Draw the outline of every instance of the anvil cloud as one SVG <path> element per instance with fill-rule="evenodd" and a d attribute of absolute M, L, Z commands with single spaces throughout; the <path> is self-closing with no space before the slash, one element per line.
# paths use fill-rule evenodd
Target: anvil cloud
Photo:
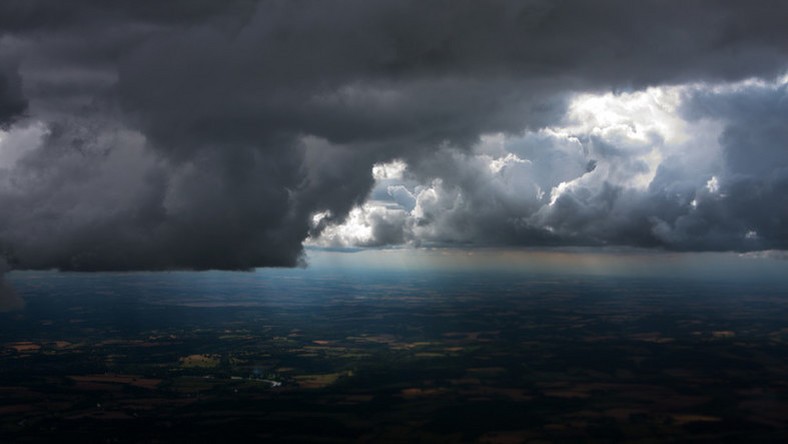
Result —
<path fill-rule="evenodd" d="M 788 4 L 771 1 L 528 1 L 171 1 L 11 0 L 0 3 L 0 249 L 12 267 L 80 270 L 206 268 L 238 269 L 299 264 L 305 242 L 327 246 L 409 244 L 516 245 L 617 245 L 684 250 L 764 250 L 788 248 L 788 141 L 785 74 L 788 64 Z"/>

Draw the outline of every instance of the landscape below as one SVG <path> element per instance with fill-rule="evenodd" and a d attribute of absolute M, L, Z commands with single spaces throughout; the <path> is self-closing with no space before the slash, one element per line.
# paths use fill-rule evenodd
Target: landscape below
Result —
<path fill-rule="evenodd" d="M 202 272 L 88 274 L 45 272 L 13 272 L 8 278 L 25 302 L 24 308 L 0 314 L 0 439 L 4 442 L 48 441 L 66 437 L 105 442 L 213 441 L 229 436 L 280 441 L 529 442 L 691 441 L 695 442 L 780 441 L 788 434 L 788 294 L 781 283 L 531 273 L 375 271 L 342 274 L 330 270 L 271 270 L 248 273 Z"/>

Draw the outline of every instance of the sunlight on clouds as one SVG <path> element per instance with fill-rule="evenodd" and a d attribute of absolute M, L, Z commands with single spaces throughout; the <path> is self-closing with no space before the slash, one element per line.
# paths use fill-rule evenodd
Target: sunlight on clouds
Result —
<path fill-rule="evenodd" d="M 367 208 L 359 207 L 355 207 L 348 215 L 344 223 L 337 225 L 330 225 L 325 229 L 320 238 L 321 242 L 319 241 L 315 244 L 327 247 L 334 246 L 361 245 L 367 244 L 372 238 L 372 228 L 366 221 L 366 217 Z"/>
<path fill-rule="evenodd" d="M 601 94 L 580 94 L 570 104 L 567 118 L 572 124 L 566 129 L 573 133 L 587 133 L 605 135 L 619 133 L 630 139 L 649 143 L 654 135 L 659 135 L 668 143 L 676 143 L 686 139 L 685 122 L 675 114 L 681 100 L 682 87 L 652 87 L 644 91 L 616 94 L 611 93 Z"/>
<path fill-rule="evenodd" d="M 556 133 L 571 136 L 585 135 L 610 143 L 639 161 L 645 168 L 627 177 L 613 173 L 609 179 L 632 187 L 645 188 L 651 183 L 660 164 L 668 153 L 665 147 L 674 146 L 687 141 L 690 137 L 690 130 L 687 123 L 678 115 L 677 110 L 680 105 L 683 87 L 652 87 L 644 91 L 616 94 L 580 94 L 571 102 L 566 118 L 569 123 L 565 128 L 555 128 Z"/>
<path fill-rule="evenodd" d="M 532 163 L 528 160 L 522 159 L 513 153 L 509 153 L 504 156 L 490 160 L 489 166 L 490 170 L 494 173 L 500 173 L 503 168 L 509 165 L 520 163 Z"/>
<path fill-rule="evenodd" d="M 307 240 L 306 245 L 340 247 L 399 245 L 424 246 L 454 244 L 496 245 L 500 238 L 504 244 L 520 233 L 544 239 L 574 237 L 579 233 L 604 240 L 632 217 L 638 217 L 651 239 L 671 246 L 690 241 L 693 224 L 703 223 L 701 213 L 729 197 L 721 192 L 730 179 L 721 142 L 727 123 L 723 118 L 687 111 L 687 98 L 720 94 L 733 94 L 751 87 L 767 91 L 785 87 L 788 74 L 772 82 L 756 79 L 721 85 L 693 84 L 657 87 L 626 93 L 578 93 L 568 105 L 565 115 L 556 124 L 515 134 L 495 133 L 484 134 L 470 151 L 443 145 L 436 147 L 432 160 L 442 168 L 428 172 L 413 170 L 401 159 L 377 164 L 371 169 L 376 184 L 367 203 L 353 209 L 343 222 L 318 212 L 314 223 L 327 225 L 320 234 Z M 737 235 L 754 245 L 763 239 L 761 230 L 756 225 Z M 673 208 L 668 216 L 652 212 L 651 201 Z M 640 210 L 640 216 L 629 216 Z"/>
<path fill-rule="evenodd" d="M 392 179 L 400 179 L 402 178 L 407 166 L 402 160 L 397 159 L 390 162 L 384 163 L 377 163 L 372 168 L 372 175 L 375 180 Z"/>
<path fill-rule="evenodd" d="M 325 210 L 327 211 L 321 211 L 316 213 L 312 215 L 312 228 L 316 228 L 323 220 L 330 217 L 331 215 L 331 211 Z"/>
<path fill-rule="evenodd" d="M 754 77 L 735 82 L 714 84 L 698 83 L 694 83 L 686 86 L 687 89 L 704 89 L 717 94 L 727 94 L 745 91 L 749 89 L 773 89 L 782 87 L 788 85 L 788 72 L 771 80 Z"/>
<path fill-rule="evenodd" d="M 339 248 L 353 246 L 371 247 L 403 243 L 402 232 L 402 226 L 406 221 L 408 213 L 397 205 L 376 201 L 370 201 L 351 210 L 342 224 L 327 224 L 316 238 L 308 237 L 304 244 L 305 246 L 329 248 Z M 313 229 L 318 226 L 325 216 L 319 213 L 312 217 L 315 222 Z"/>
<path fill-rule="evenodd" d="M 440 179 L 434 179 L 431 185 L 425 188 L 418 194 L 415 207 L 412 213 L 415 218 L 420 219 L 425 219 L 429 217 L 429 211 L 427 208 L 433 207 L 443 200 L 440 190 L 441 190 L 443 181 Z"/>
<path fill-rule="evenodd" d="M 572 186 L 573 181 L 571 182 L 562 182 L 557 186 L 552 189 L 550 195 L 550 200 L 549 205 L 552 206 L 554 205 L 559 197 Z"/>
<path fill-rule="evenodd" d="M 483 135 L 470 154 L 453 157 L 461 164 L 486 166 L 486 172 L 473 170 L 479 181 L 490 187 L 486 198 L 500 200 L 489 204 L 518 208 L 517 218 L 551 233 L 557 229 L 541 220 L 564 194 L 581 193 L 610 184 L 643 190 L 652 182 L 659 166 L 666 158 L 684 150 L 684 144 L 693 137 L 717 131 L 718 127 L 705 128 L 701 131 L 681 118 L 678 113 L 684 86 L 673 86 L 619 94 L 577 94 L 569 105 L 562 124 L 525 132 L 522 136 L 497 133 Z M 374 164 L 372 174 L 379 187 L 383 187 L 391 198 L 389 202 L 370 201 L 352 210 L 344 222 L 331 221 L 317 238 L 307 240 L 306 245 L 335 246 L 354 246 L 375 244 L 372 216 L 378 220 L 397 220 L 405 243 L 420 244 L 424 241 L 440 239 L 448 233 L 440 220 L 462 217 L 464 211 L 478 211 L 462 191 L 448 188 L 440 177 L 412 184 L 403 178 L 408 167 L 404 161 L 396 159 L 389 162 Z M 328 216 L 318 212 L 314 217 L 315 227 Z M 449 238 L 462 238 L 462 234 L 454 233 Z M 398 218 L 385 217 L 397 212 Z"/>
<path fill-rule="evenodd" d="M 715 194 L 719 192 L 720 187 L 718 178 L 716 176 L 712 176 L 706 183 L 706 189 L 711 193 Z"/>

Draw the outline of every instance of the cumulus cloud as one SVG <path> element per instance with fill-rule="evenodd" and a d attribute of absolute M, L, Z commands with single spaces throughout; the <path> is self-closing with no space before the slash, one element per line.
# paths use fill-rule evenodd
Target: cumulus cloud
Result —
<path fill-rule="evenodd" d="M 623 93 L 639 95 L 650 86 L 696 83 L 729 84 L 748 78 L 770 79 L 784 71 L 788 37 L 781 3 L 699 2 L 669 4 L 659 1 L 552 2 L 344 1 L 337 4 L 267 0 L 187 1 L 12 0 L 0 4 L 0 251 L 15 267 L 88 270 L 198 268 L 246 269 L 258 266 L 292 266 L 301 263 L 302 243 L 376 245 L 406 243 L 626 244 L 693 249 L 782 247 L 785 223 L 764 209 L 767 201 L 783 206 L 780 144 L 764 133 L 784 131 L 775 118 L 748 124 L 739 106 L 783 112 L 780 103 L 734 91 L 702 90 L 681 98 L 667 97 L 629 101 L 623 111 L 610 108 Z M 722 138 L 681 137 L 681 126 L 725 128 Z M 715 192 L 702 188 L 713 176 L 719 181 Z M 759 161 L 746 158 L 744 145 L 758 153 Z M 722 154 L 709 163 L 702 158 L 716 149 Z M 740 243 L 731 242 L 733 232 L 742 232 Z M 374 165 L 389 165 L 374 174 Z M 661 117 L 648 124 L 650 113 Z"/>
<path fill-rule="evenodd" d="M 788 117 L 788 81 L 783 77 L 767 81 L 749 81 L 721 84 L 688 84 L 620 94 L 579 94 L 570 103 L 561 124 L 517 135 L 492 135 L 484 137 L 470 152 L 446 148 L 408 168 L 401 184 L 379 183 L 376 188 L 396 189 L 413 194 L 416 206 L 407 206 L 392 197 L 389 207 L 377 207 L 376 214 L 388 209 L 395 217 L 402 235 L 392 236 L 414 245 L 618 245 L 679 250 L 726 250 L 751 251 L 788 248 L 786 185 L 788 162 L 784 122 Z M 375 218 L 354 219 L 354 227 L 332 228 L 332 243 L 341 243 L 342 233 L 373 232 L 376 221 L 385 220 L 390 232 L 392 223 L 379 213 Z M 372 206 L 367 203 L 357 215 L 367 214 Z M 384 243 L 365 237 L 365 245 Z M 352 237 L 344 237 L 344 243 L 357 246 Z"/>

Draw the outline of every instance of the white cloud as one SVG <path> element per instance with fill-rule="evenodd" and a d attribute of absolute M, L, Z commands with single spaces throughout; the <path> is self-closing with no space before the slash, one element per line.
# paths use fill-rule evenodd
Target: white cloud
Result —
<path fill-rule="evenodd" d="M 564 129 L 574 133 L 597 134 L 607 138 L 621 138 L 630 142 L 652 143 L 654 135 L 658 135 L 668 143 L 676 143 L 687 139 L 686 123 L 675 113 L 680 103 L 683 87 L 675 87 L 652 87 L 644 91 L 616 94 L 611 93 L 601 94 L 579 94 L 570 104 L 566 119 L 572 124 Z"/>
<path fill-rule="evenodd" d="M 408 222 L 407 214 L 404 210 L 380 202 L 372 201 L 351 210 L 344 222 L 340 224 L 327 225 L 317 238 L 308 237 L 304 245 L 317 247 L 336 248 L 362 246 L 377 246 L 391 244 L 399 244 L 404 242 L 402 235 L 405 229 L 404 225 Z M 322 219 L 323 214 L 317 214 L 312 218 L 318 222 Z"/>
<path fill-rule="evenodd" d="M 395 185 L 387 187 L 387 192 L 399 206 L 409 212 L 415 208 L 416 204 L 416 197 L 403 185 Z"/>
<path fill-rule="evenodd" d="M 373 166 L 372 171 L 373 177 L 375 180 L 394 179 L 400 179 L 402 178 L 407 166 L 402 160 L 397 159 L 386 163 L 378 163 Z"/>
<path fill-rule="evenodd" d="M 489 164 L 490 172 L 496 173 L 500 173 L 503 168 L 509 165 L 520 163 L 530 163 L 530 161 L 522 159 L 513 153 L 507 153 L 506 155 L 498 158 L 492 159 Z"/>
<path fill-rule="evenodd" d="M 415 245 L 468 243 L 477 244 L 587 243 L 667 246 L 671 248 L 698 248 L 747 242 L 735 248 L 758 248 L 770 235 L 754 221 L 744 233 L 728 221 L 717 221 L 715 206 L 728 205 L 730 196 L 719 194 L 725 184 L 744 176 L 732 174 L 728 157 L 730 117 L 720 117 L 709 111 L 696 112 L 698 101 L 708 97 L 731 101 L 747 89 L 777 91 L 785 85 L 784 79 L 774 82 L 754 80 L 722 85 L 693 84 L 650 88 L 629 93 L 577 94 L 560 124 L 519 134 L 496 133 L 484 135 L 469 153 L 443 146 L 424 164 L 409 166 L 401 160 L 375 165 L 372 173 L 378 184 L 372 195 L 387 202 L 371 201 L 353 211 L 345 222 L 333 225 L 313 242 L 349 246 L 386 244 L 375 238 L 375 224 L 379 222 L 402 232 L 388 238 Z M 788 168 L 778 162 L 773 168 Z"/>
<path fill-rule="evenodd" d="M 706 183 L 705 188 L 711 193 L 715 194 L 719 192 L 720 184 L 718 179 L 716 176 L 712 176 Z"/>

